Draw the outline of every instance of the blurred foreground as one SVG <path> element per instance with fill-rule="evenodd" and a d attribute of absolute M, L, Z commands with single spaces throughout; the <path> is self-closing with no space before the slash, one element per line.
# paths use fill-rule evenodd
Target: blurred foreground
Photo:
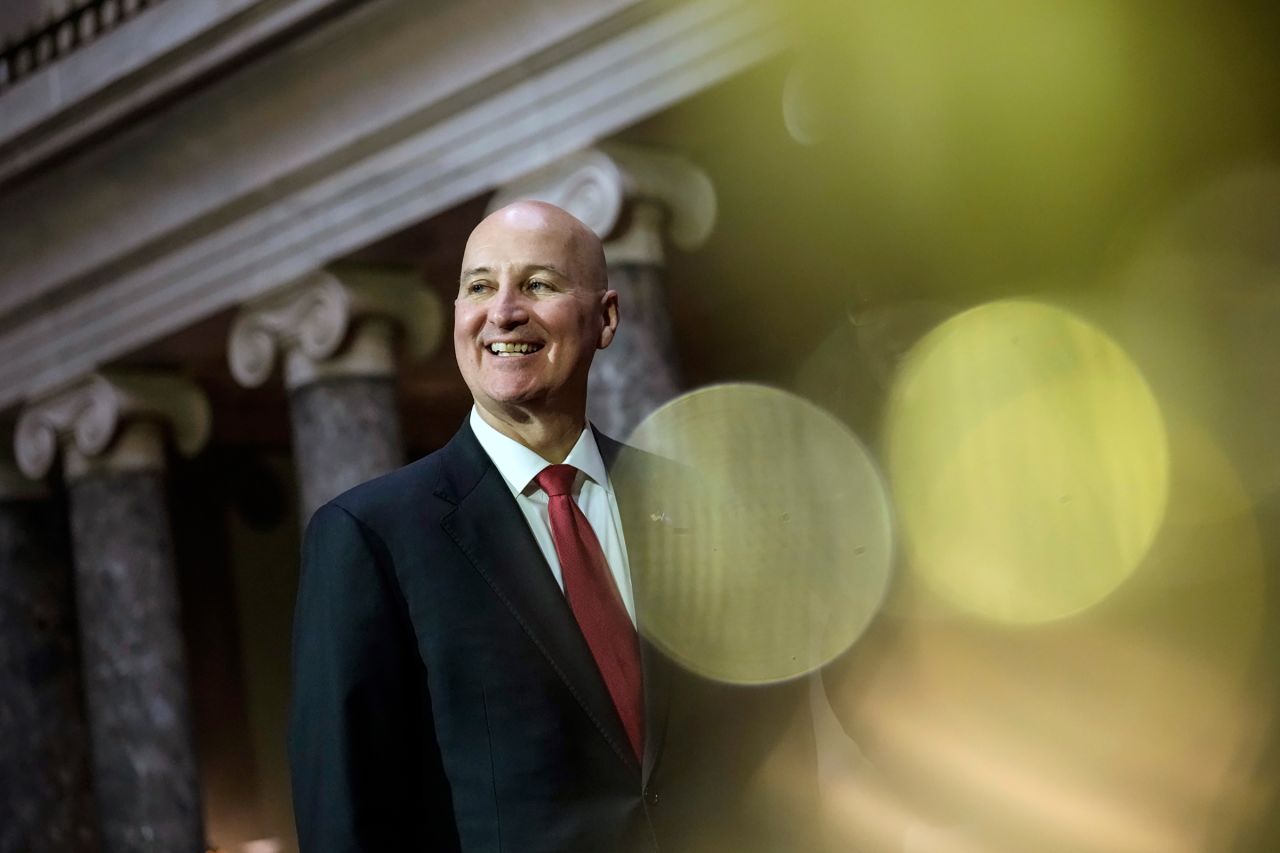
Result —
<path fill-rule="evenodd" d="M 765 685 L 811 674 L 827 835 L 834 849 L 1136 851 L 1267 850 L 1279 845 L 1276 714 L 1280 680 L 1270 652 L 1280 637 L 1280 444 L 1280 167 L 1275 104 L 1274 15 L 1245 7 L 1171 3 L 1156 14 L 1106 5 L 988 2 L 944 7 L 933 4 L 807 3 L 797 18 L 803 39 L 784 90 L 784 122 L 820 183 L 787 174 L 761 177 L 775 197 L 778 241 L 801 240 L 803 264 L 753 278 L 761 299 L 737 309 L 748 340 L 756 329 L 786 329 L 785 308 L 807 298 L 843 308 L 790 375 L 774 369 L 770 388 L 735 383 L 695 391 L 659 410 L 634 433 L 633 442 L 688 466 L 673 485 L 688 506 L 654 518 L 689 535 L 660 537 L 665 572 L 649 602 L 648 635 L 694 672 L 737 684 Z M 786 761 L 760 771 L 763 785 L 786 797 Z"/>

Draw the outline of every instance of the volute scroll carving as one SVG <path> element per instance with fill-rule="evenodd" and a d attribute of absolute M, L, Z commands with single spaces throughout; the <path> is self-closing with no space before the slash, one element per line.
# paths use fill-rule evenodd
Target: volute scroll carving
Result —
<path fill-rule="evenodd" d="M 297 284 L 265 296 L 247 305 L 236 318 L 231 329 L 228 348 L 229 365 L 234 378 L 245 387 L 259 387 L 270 377 L 284 352 L 294 346 L 311 359 L 319 361 L 335 354 L 346 337 L 352 316 L 349 292 L 332 273 L 320 270 Z"/>
<path fill-rule="evenodd" d="M 188 456 L 196 454 L 208 440 L 211 429 L 211 409 L 207 398 L 197 386 L 180 376 L 142 371 L 106 371 L 88 375 L 27 406 L 19 417 L 14 436 L 14 453 L 20 469 L 29 478 L 39 479 L 50 471 L 61 450 L 72 451 L 86 458 L 98 457 L 108 452 L 126 422 L 137 418 L 165 423 L 178 450 Z"/>
<path fill-rule="evenodd" d="M 717 210 L 714 186 L 705 172 L 685 158 L 671 152 L 616 143 L 608 143 L 576 153 L 529 174 L 502 188 L 489 202 L 490 212 L 522 198 L 549 202 L 569 211 L 604 240 L 611 261 L 662 262 L 660 229 L 664 229 L 673 244 L 684 250 L 694 250 L 705 242 L 713 228 Z M 638 221 L 626 223 L 629 204 L 633 213 L 636 207 L 662 211 L 662 217 L 642 216 Z M 624 223 L 631 226 L 619 234 Z"/>
<path fill-rule="evenodd" d="M 281 361 L 286 363 L 286 384 L 292 388 L 326 375 L 377 373 L 392 371 L 390 355 L 369 359 L 360 352 L 351 353 L 350 364 L 339 363 L 355 333 L 364 321 L 390 322 L 403 340 L 410 358 L 425 359 L 435 350 L 444 334 L 444 312 L 437 295 L 423 288 L 417 277 L 407 270 L 347 264 L 340 264 L 315 272 L 295 284 L 248 303 L 234 321 L 228 341 L 228 362 L 235 380 L 249 388 L 264 384 Z"/>

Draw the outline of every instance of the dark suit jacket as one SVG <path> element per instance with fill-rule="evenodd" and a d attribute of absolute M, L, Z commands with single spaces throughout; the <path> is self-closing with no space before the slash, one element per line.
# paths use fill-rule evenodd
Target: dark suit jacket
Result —
<path fill-rule="evenodd" d="M 446 448 L 350 491 L 318 510 L 307 528 L 294 630 L 294 683 L 289 745 L 297 823 L 302 852 L 341 851 L 620 851 L 705 849 L 802 851 L 811 848 L 749 805 L 744 786 L 784 734 L 775 721 L 793 714 L 793 696 L 717 687 L 684 674 L 643 643 L 647 730 L 643 762 L 637 764 L 605 687 L 571 612 L 503 479 L 465 423 Z M 606 465 L 614 464 L 620 445 L 596 435 Z M 621 504 L 625 536 L 637 523 L 635 511 Z"/>

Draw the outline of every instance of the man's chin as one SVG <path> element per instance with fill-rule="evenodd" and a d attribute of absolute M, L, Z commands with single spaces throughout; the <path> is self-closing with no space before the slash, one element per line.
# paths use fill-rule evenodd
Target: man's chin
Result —
<path fill-rule="evenodd" d="M 490 392 L 474 397 L 478 405 L 491 414 L 506 419 L 526 420 L 537 415 L 544 407 L 543 400 L 538 394 L 527 391 L 509 391 L 496 393 Z"/>
<path fill-rule="evenodd" d="M 543 418 L 558 418 L 565 415 L 580 417 L 585 415 L 585 399 L 575 400 L 572 394 L 550 394 L 543 388 L 507 389 L 489 389 L 482 395 L 472 395 L 479 407 L 495 417 L 508 421 L 527 422 Z"/>
<path fill-rule="evenodd" d="M 540 399 L 546 396 L 536 389 L 526 388 L 513 388 L 508 387 L 502 388 L 486 389 L 485 397 L 495 405 L 502 407 L 517 406 L 536 406 Z"/>

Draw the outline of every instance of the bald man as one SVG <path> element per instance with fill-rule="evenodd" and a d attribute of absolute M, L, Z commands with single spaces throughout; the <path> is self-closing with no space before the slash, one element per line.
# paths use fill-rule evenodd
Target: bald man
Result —
<path fill-rule="evenodd" d="M 590 430 L 585 418 L 588 371 L 596 350 L 608 346 L 619 323 L 617 293 L 607 289 L 604 255 L 597 235 L 565 211 L 547 204 L 522 201 L 495 212 L 475 229 L 466 246 L 453 322 L 456 361 L 475 402 L 470 415 L 447 446 L 403 468 L 356 488 L 319 509 L 307 527 L 295 621 L 293 702 L 289 744 L 297 822 L 302 851 L 606 851 L 655 848 L 644 789 L 644 689 L 620 512 L 607 475 L 618 445 Z M 562 560 L 551 524 L 551 503 L 572 499 L 592 533 Z M 567 602 L 580 566 L 603 602 L 599 613 L 581 615 Z M 572 465 L 559 499 L 538 484 L 543 468 Z M 579 625 L 581 618 L 606 626 L 593 632 Z"/>
<path fill-rule="evenodd" d="M 587 374 L 596 350 L 609 346 L 619 325 L 618 296 L 608 288 L 601 242 L 589 228 L 558 207 L 521 201 L 488 216 L 467 241 L 454 315 L 454 354 L 475 406 L 445 448 L 342 495 L 317 511 L 306 532 L 294 632 L 294 684 L 289 749 L 301 851 L 480 851 L 612 853 L 636 850 L 813 850 L 788 829 L 774 842 L 764 818 L 770 803 L 808 800 L 812 779 L 752 797 L 745 792 L 767 760 L 777 764 L 777 741 L 789 727 L 763 723 L 746 710 L 763 695 L 702 684 L 665 661 L 636 635 L 632 572 L 623 531 L 651 523 L 635 500 L 618 499 L 610 478 L 637 460 L 586 422 Z"/>

